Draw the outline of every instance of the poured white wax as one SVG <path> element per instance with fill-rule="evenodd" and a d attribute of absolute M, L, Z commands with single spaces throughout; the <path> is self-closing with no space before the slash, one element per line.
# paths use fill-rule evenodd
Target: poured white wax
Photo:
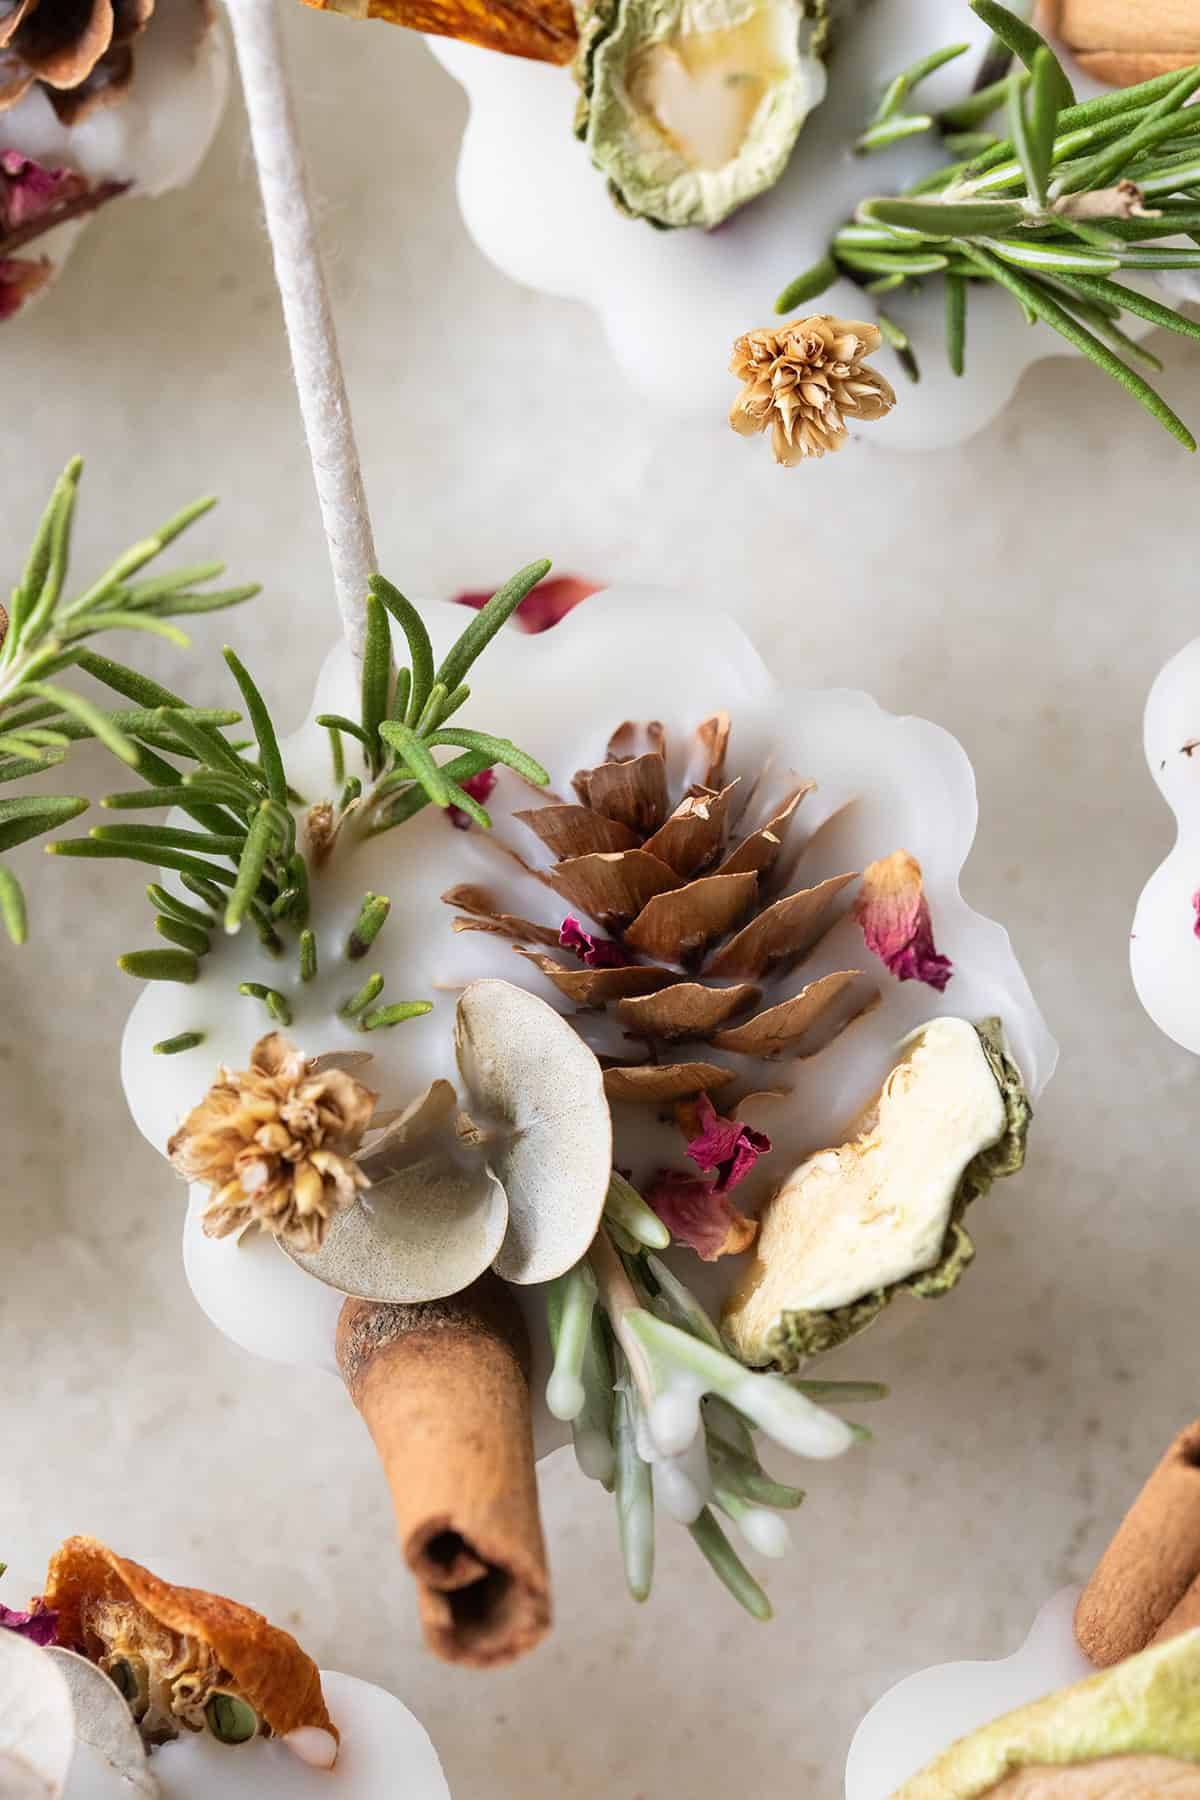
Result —
<path fill-rule="evenodd" d="M 958 42 L 970 43 L 970 52 L 938 72 L 916 91 L 909 110 L 935 111 L 969 91 L 989 32 L 963 0 L 871 0 L 841 25 L 826 98 L 806 122 L 779 184 L 713 231 L 662 231 L 618 213 L 572 126 L 578 90 L 569 70 L 496 54 L 443 38 L 429 39 L 432 53 L 466 89 L 471 108 L 460 157 L 457 189 L 465 224 L 483 254 L 513 279 L 538 290 L 586 302 L 600 313 L 615 355 L 629 377 L 668 413 L 704 413 L 718 431 L 738 386 L 727 371 L 733 340 L 744 331 L 774 322 L 774 300 L 783 287 L 825 253 L 833 233 L 870 194 L 891 194 L 950 159 L 932 135 L 865 158 L 850 153 L 889 79 L 928 50 Z M 932 448 L 960 442 L 990 422 L 1004 406 L 1026 367 L 1069 346 L 1048 327 L 1029 328 L 1015 300 L 992 284 L 971 290 L 965 378 L 952 375 L 945 357 L 942 284 L 888 294 L 884 309 L 908 331 L 918 355 L 922 380 L 914 386 L 886 347 L 876 358 L 897 388 L 898 404 L 886 420 L 855 433 L 866 443 L 893 450 Z M 807 307 L 848 318 L 873 317 L 874 300 L 843 279 Z M 1080 99 L 1103 90 L 1070 68 Z"/>
<path fill-rule="evenodd" d="M 864 1718 L 851 1744 L 845 1776 L 845 1800 L 889 1800 L 896 1790 L 957 1740 L 1013 1710 L 1095 1673 L 1074 1640 L 1072 1620 L 1079 1589 L 1063 1589 L 1041 1610 L 1024 1644 L 1013 1656 L 997 1661 L 964 1661 L 939 1665 L 908 1677 L 889 1690 Z"/>
<path fill-rule="evenodd" d="M 1161 1030 L 1188 1050 L 1200 1053 L 1200 941 L 1195 932 L 1198 917 L 1195 898 L 1200 890 L 1200 639 L 1194 640 L 1169 661 L 1155 680 L 1147 704 L 1144 722 L 1144 750 L 1151 773 L 1177 820 L 1176 845 L 1148 881 L 1139 899 L 1131 933 L 1130 956 L 1133 978 L 1141 1002 Z"/>
<path fill-rule="evenodd" d="M 158 1784 L 162 1800 L 391 1800 L 451 1800 L 438 1755 L 422 1726 L 399 1700 L 380 1688 L 336 1671 L 320 1672 L 327 1705 L 343 1737 L 333 1768 L 309 1767 L 285 1742 L 261 1739 L 242 1746 L 224 1746 L 207 1733 L 187 1734 L 151 1753 L 148 1766 Z M 63 1800 L 129 1800 L 131 1787 L 86 1744 L 77 1748 Z"/>
<path fill-rule="evenodd" d="M 828 1140 L 879 1085 L 901 1036 L 935 1013 L 1000 1014 L 1031 1092 L 1036 1096 L 1052 1071 L 1056 1050 L 1001 926 L 973 912 L 959 893 L 959 876 L 974 835 L 977 811 L 971 767 L 957 742 L 934 724 L 885 714 L 867 695 L 847 690 L 783 692 L 732 619 L 713 618 L 701 633 L 683 628 L 684 601 L 614 589 L 590 599 L 550 632 L 535 636 L 505 630 L 471 673 L 472 699 L 465 717 L 514 739 L 546 764 L 559 794 L 569 794 L 571 773 L 602 758 L 609 733 L 624 719 L 663 718 L 678 785 L 696 724 L 722 707 L 734 718 L 728 772 L 749 782 L 767 754 L 817 781 L 793 826 L 797 884 L 808 885 L 904 846 L 921 860 L 938 943 L 957 970 L 943 996 L 916 982 L 899 984 L 867 953 L 854 920 L 845 918 L 778 990 L 782 1000 L 819 975 L 843 968 L 870 968 L 883 986 L 883 1003 L 811 1062 L 750 1065 L 755 1086 L 803 1081 L 804 1108 L 780 1102 L 769 1127 L 777 1148 L 743 1190 L 752 1205 L 792 1162 Z M 295 956 L 270 960 L 249 928 L 232 940 L 218 934 L 195 985 L 148 983 L 129 1020 L 122 1049 L 122 1078 L 134 1120 L 159 1149 L 213 1080 L 219 1063 L 244 1069 L 254 1042 L 272 1026 L 261 1003 L 237 994 L 238 983 L 249 978 L 281 988 L 295 1010 L 288 1036 L 312 1055 L 340 1049 L 369 1050 L 376 1060 L 360 1073 L 389 1106 L 403 1104 L 436 1076 L 455 1078 L 453 1019 L 457 989 L 476 976 L 500 974 L 569 1009 L 506 941 L 475 932 L 455 934 L 440 893 L 458 882 L 486 883 L 512 912 L 557 926 L 568 908 L 501 853 L 494 837 L 539 860 L 538 842 L 510 813 L 537 801 L 517 778 L 503 770 L 488 803 L 496 833 L 458 831 L 432 807 L 395 831 L 337 855 L 311 882 L 320 979 L 304 987 Z M 333 1369 L 333 1333 L 342 1297 L 290 1262 L 268 1237 L 208 1240 L 199 1227 L 205 1194 L 194 1192 L 185 1230 L 185 1262 L 194 1293 L 218 1326 L 240 1345 L 285 1362 Z M 309 721 L 283 746 L 291 780 L 309 800 L 326 796 L 330 786 L 327 734 L 311 722 L 316 712 L 356 710 L 355 682 L 341 646 L 325 664 Z M 616 1107 L 617 1159 L 639 1178 L 681 1158 L 678 1132 L 657 1123 L 654 1108 Z M 336 1007 L 375 968 L 387 977 L 381 1001 L 433 998 L 430 1016 L 364 1036 L 337 1019 Z M 393 912 L 367 958 L 347 965 L 341 952 L 366 889 L 391 896 Z M 463 610 L 445 604 L 426 613 L 439 655 L 464 626 Z M 207 1033 L 203 1046 L 175 1056 L 155 1056 L 152 1044 L 192 1028 Z M 540 1292 L 524 1290 L 537 1357 L 546 1356 Z M 564 1442 L 564 1429 L 540 1406 L 541 1372 L 535 1378 L 541 1446 Z M 581 1022 L 600 1048 L 612 1024 L 588 1014 Z M 714 1304 L 730 1272 L 721 1265 L 705 1271 Z M 702 1271 L 687 1257 L 688 1280 Z"/>
<path fill-rule="evenodd" d="M 61 123 L 41 87 L 33 87 L 16 105 L 0 111 L 0 151 L 11 148 L 49 167 L 68 166 L 94 183 L 110 179 L 132 182 L 132 194 L 155 197 L 190 182 L 207 152 L 223 110 L 228 84 L 228 53 L 223 31 L 215 19 L 202 31 L 203 11 L 194 0 L 158 0 L 147 29 L 137 37 L 137 77 L 119 106 L 102 106 L 74 126 Z M 68 222 L 38 240 L 37 249 L 61 264 L 87 221 Z"/>

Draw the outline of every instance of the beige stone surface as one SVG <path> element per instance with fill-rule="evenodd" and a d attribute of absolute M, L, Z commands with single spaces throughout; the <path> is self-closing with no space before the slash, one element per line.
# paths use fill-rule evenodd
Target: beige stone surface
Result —
<path fill-rule="evenodd" d="M 596 578 L 657 580 L 695 592 L 697 632 L 709 607 L 734 607 L 783 677 L 867 686 L 888 706 L 937 718 L 963 739 L 980 777 L 983 829 L 964 884 L 975 906 L 1006 920 L 1065 1055 L 1035 1125 L 1032 1168 L 978 1210 L 976 1270 L 892 1349 L 857 1348 L 853 1365 L 894 1384 L 867 1454 L 810 1470 L 794 1555 L 770 1577 L 778 1622 L 754 1626 L 717 1589 L 681 1531 L 663 1532 L 657 1592 L 641 1611 L 623 1596 L 610 1502 L 561 1459 L 542 1478 L 559 1613 L 555 1636 L 531 1662 L 494 1678 L 446 1671 L 422 1658 L 385 1489 L 360 1421 L 335 1385 L 246 1359 L 215 1334 L 190 1301 L 179 1261 L 182 1192 L 125 1117 L 114 1050 L 133 991 L 114 958 L 144 935 L 135 871 L 22 857 L 33 899 L 34 945 L 0 952 L 0 1373 L 0 1558 L 34 1568 L 67 1532 L 86 1531 L 258 1603 L 297 1630 L 318 1660 L 395 1686 L 432 1730 L 459 1800 L 716 1800 L 730 1793 L 835 1797 L 851 1730 L 869 1703 L 900 1674 L 949 1656 L 1008 1652 L 1052 1589 L 1084 1575 L 1139 1481 L 1195 1404 L 1196 1062 L 1157 1034 L 1136 1005 L 1125 962 L 1135 894 L 1170 840 L 1170 823 L 1140 759 L 1140 708 L 1155 670 L 1196 631 L 1195 464 L 1097 372 L 1059 361 L 1038 366 L 998 425 L 963 450 L 918 459 L 858 450 L 790 474 L 722 424 L 681 434 L 620 383 L 590 314 L 510 287 L 473 252 L 454 210 L 454 160 L 464 101 L 414 38 L 296 10 L 286 20 L 384 567 L 413 592 L 435 595 L 497 580 L 537 553 Z M 204 649 L 233 636 L 285 721 L 298 717 L 334 617 L 240 111 L 235 106 L 201 179 L 179 200 L 126 206 L 88 236 L 56 293 L 4 336 L 1 519 L 10 582 L 39 500 L 72 450 L 89 458 L 77 544 L 84 565 L 214 485 L 225 502 L 196 545 L 267 583 L 262 604 L 197 628 Z M 1200 357 L 1172 339 L 1165 383 L 1183 416 L 1200 423 Z M 78 778 L 96 795 L 112 772 L 84 756 Z M 152 646 L 145 660 L 168 681 L 174 654 Z"/>

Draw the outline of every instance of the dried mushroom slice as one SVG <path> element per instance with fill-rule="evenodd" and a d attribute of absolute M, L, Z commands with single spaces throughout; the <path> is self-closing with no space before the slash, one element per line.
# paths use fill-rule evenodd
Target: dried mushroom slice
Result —
<path fill-rule="evenodd" d="M 563 1274 L 584 1256 L 597 1230 L 607 1194 L 612 1165 L 612 1124 L 599 1062 L 569 1023 L 538 997 L 505 981 L 486 979 L 469 984 L 460 998 L 456 1015 L 456 1053 L 473 1108 L 502 1131 L 489 1146 L 490 1162 L 507 1194 L 509 1227 L 493 1267 L 503 1279 L 525 1286 Z"/>
<path fill-rule="evenodd" d="M 64 1680 L 72 1702 L 75 1741 L 88 1746 L 122 1781 L 131 1796 L 141 1796 L 143 1800 L 157 1800 L 161 1788 L 147 1764 L 147 1751 L 125 1696 L 115 1681 L 87 1658 L 69 1650 L 53 1646 L 44 1651 Z"/>
<path fill-rule="evenodd" d="M 74 1747 L 74 1715 L 70 1691 L 61 1673 L 38 1644 L 11 1631 L 0 1630 L 0 1793 L 4 1800 L 60 1800 L 69 1771 Z"/>
<path fill-rule="evenodd" d="M 825 96 L 825 73 L 816 49 L 820 28 L 810 21 L 804 0 L 711 0 L 701 8 L 676 0 L 584 0 L 580 13 L 580 55 L 575 66 L 582 90 L 575 127 L 621 209 L 661 227 L 713 226 L 779 180 L 807 115 Z"/>
<path fill-rule="evenodd" d="M 898 1790 L 892 1800 L 1019 1800 L 1196 1800 L 1200 1797 L 1200 1630 L 1193 1630 L 1133 1656 L 1107 1670 L 1011 1712 L 961 1739 Z"/>
<path fill-rule="evenodd" d="M 973 1254 L 961 1214 L 995 1177 L 1020 1167 L 1030 1112 L 1018 1071 L 1007 1056 L 997 1020 L 978 1027 L 960 1018 L 934 1018 L 907 1039 L 881 1090 L 852 1126 L 845 1143 L 812 1154 L 796 1168 L 763 1209 L 754 1265 L 724 1311 L 722 1327 L 734 1352 L 752 1366 L 776 1365 L 789 1370 L 865 1328 L 902 1288 L 927 1298 L 953 1287 Z"/>

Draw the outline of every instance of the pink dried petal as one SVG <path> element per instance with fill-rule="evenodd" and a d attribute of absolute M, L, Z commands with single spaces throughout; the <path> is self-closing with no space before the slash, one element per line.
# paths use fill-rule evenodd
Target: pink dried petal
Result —
<path fill-rule="evenodd" d="M 496 783 L 497 778 L 494 769 L 488 768 L 465 780 L 460 785 L 465 793 L 480 804 L 485 805 Z M 460 807 L 452 805 L 446 810 L 451 823 L 456 829 L 465 830 L 470 828 L 472 820 Z"/>
<path fill-rule="evenodd" d="M 899 850 L 888 857 L 870 864 L 863 873 L 862 888 L 853 911 L 862 929 L 867 948 L 877 955 L 900 981 L 918 979 L 942 993 L 953 975 L 953 963 L 937 952 L 919 864 L 907 851 Z"/>
<path fill-rule="evenodd" d="M 715 1184 L 681 1171 L 661 1170 L 643 1196 L 648 1204 L 668 1229 L 673 1239 L 690 1247 L 704 1260 L 709 1261 L 744 1250 L 757 1234 L 757 1224 L 733 1208 L 726 1194 Z"/>
<path fill-rule="evenodd" d="M 1197 891 L 1192 898 L 1192 905 L 1196 914 L 1196 918 L 1193 925 L 1193 932 L 1196 937 L 1200 939 L 1200 890 Z"/>
<path fill-rule="evenodd" d="M 42 1647 L 55 1643 L 57 1634 L 58 1613 L 42 1607 L 40 1602 L 35 1602 L 32 1610 L 27 1612 L 16 1611 L 0 1604 L 0 1628 L 12 1631 Z"/>
<path fill-rule="evenodd" d="M 53 266 L 48 258 L 33 259 L 0 257 L 0 322 L 15 315 L 29 298 L 43 287 L 52 278 Z"/>
<path fill-rule="evenodd" d="M 632 966 L 635 960 L 622 946 L 613 940 L 596 937 L 585 931 L 577 917 L 569 914 L 560 925 L 559 944 L 574 954 L 579 961 L 592 968 L 610 968 Z"/>
<path fill-rule="evenodd" d="M 704 1173 L 717 1173 L 716 1192 L 725 1193 L 732 1189 L 752 1171 L 759 1157 L 770 1152 L 772 1145 L 769 1136 L 753 1129 L 741 1121 L 728 1119 L 718 1114 L 708 1094 L 701 1094 L 696 1101 L 695 1110 L 699 1131 L 686 1145 L 686 1153 Z"/>
<path fill-rule="evenodd" d="M 5 230 L 11 231 L 43 218 L 61 205 L 87 192 L 87 180 L 76 171 L 64 168 L 47 168 L 15 150 L 0 151 L 0 220 Z"/>
<path fill-rule="evenodd" d="M 518 624 L 528 633 L 535 634 L 549 629 L 560 621 L 581 601 L 600 590 L 598 585 L 573 576 L 564 576 L 540 582 L 519 605 L 514 616 Z M 493 597 L 490 591 L 466 591 L 454 596 L 454 602 L 479 610 Z"/>

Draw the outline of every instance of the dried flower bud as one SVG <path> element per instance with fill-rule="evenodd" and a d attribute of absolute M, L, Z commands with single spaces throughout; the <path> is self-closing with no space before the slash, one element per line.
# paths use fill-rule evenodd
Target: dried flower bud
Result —
<path fill-rule="evenodd" d="M 895 392 L 882 374 L 866 366 L 863 359 L 881 346 L 881 335 L 875 324 L 840 320 L 828 315 L 817 315 L 751 331 L 736 339 L 730 368 L 745 384 L 730 410 L 730 425 L 742 436 L 770 430 L 775 461 L 787 467 L 841 448 L 848 437 L 847 419 L 866 422 L 883 418 L 895 403 Z"/>
<path fill-rule="evenodd" d="M 296 1250 L 312 1253 L 321 1247 L 328 1223 L 370 1183 L 352 1157 L 371 1122 L 377 1095 L 339 1068 L 320 1069 L 278 1033 L 271 1033 L 254 1046 L 249 1069 L 237 1073 L 221 1067 L 216 1082 L 171 1138 L 167 1151 L 175 1167 L 190 1180 L 207 1184 L 212 1194 L 202 1225 L 207 1236 L 222 1237 L 256 1224 Z"/>

